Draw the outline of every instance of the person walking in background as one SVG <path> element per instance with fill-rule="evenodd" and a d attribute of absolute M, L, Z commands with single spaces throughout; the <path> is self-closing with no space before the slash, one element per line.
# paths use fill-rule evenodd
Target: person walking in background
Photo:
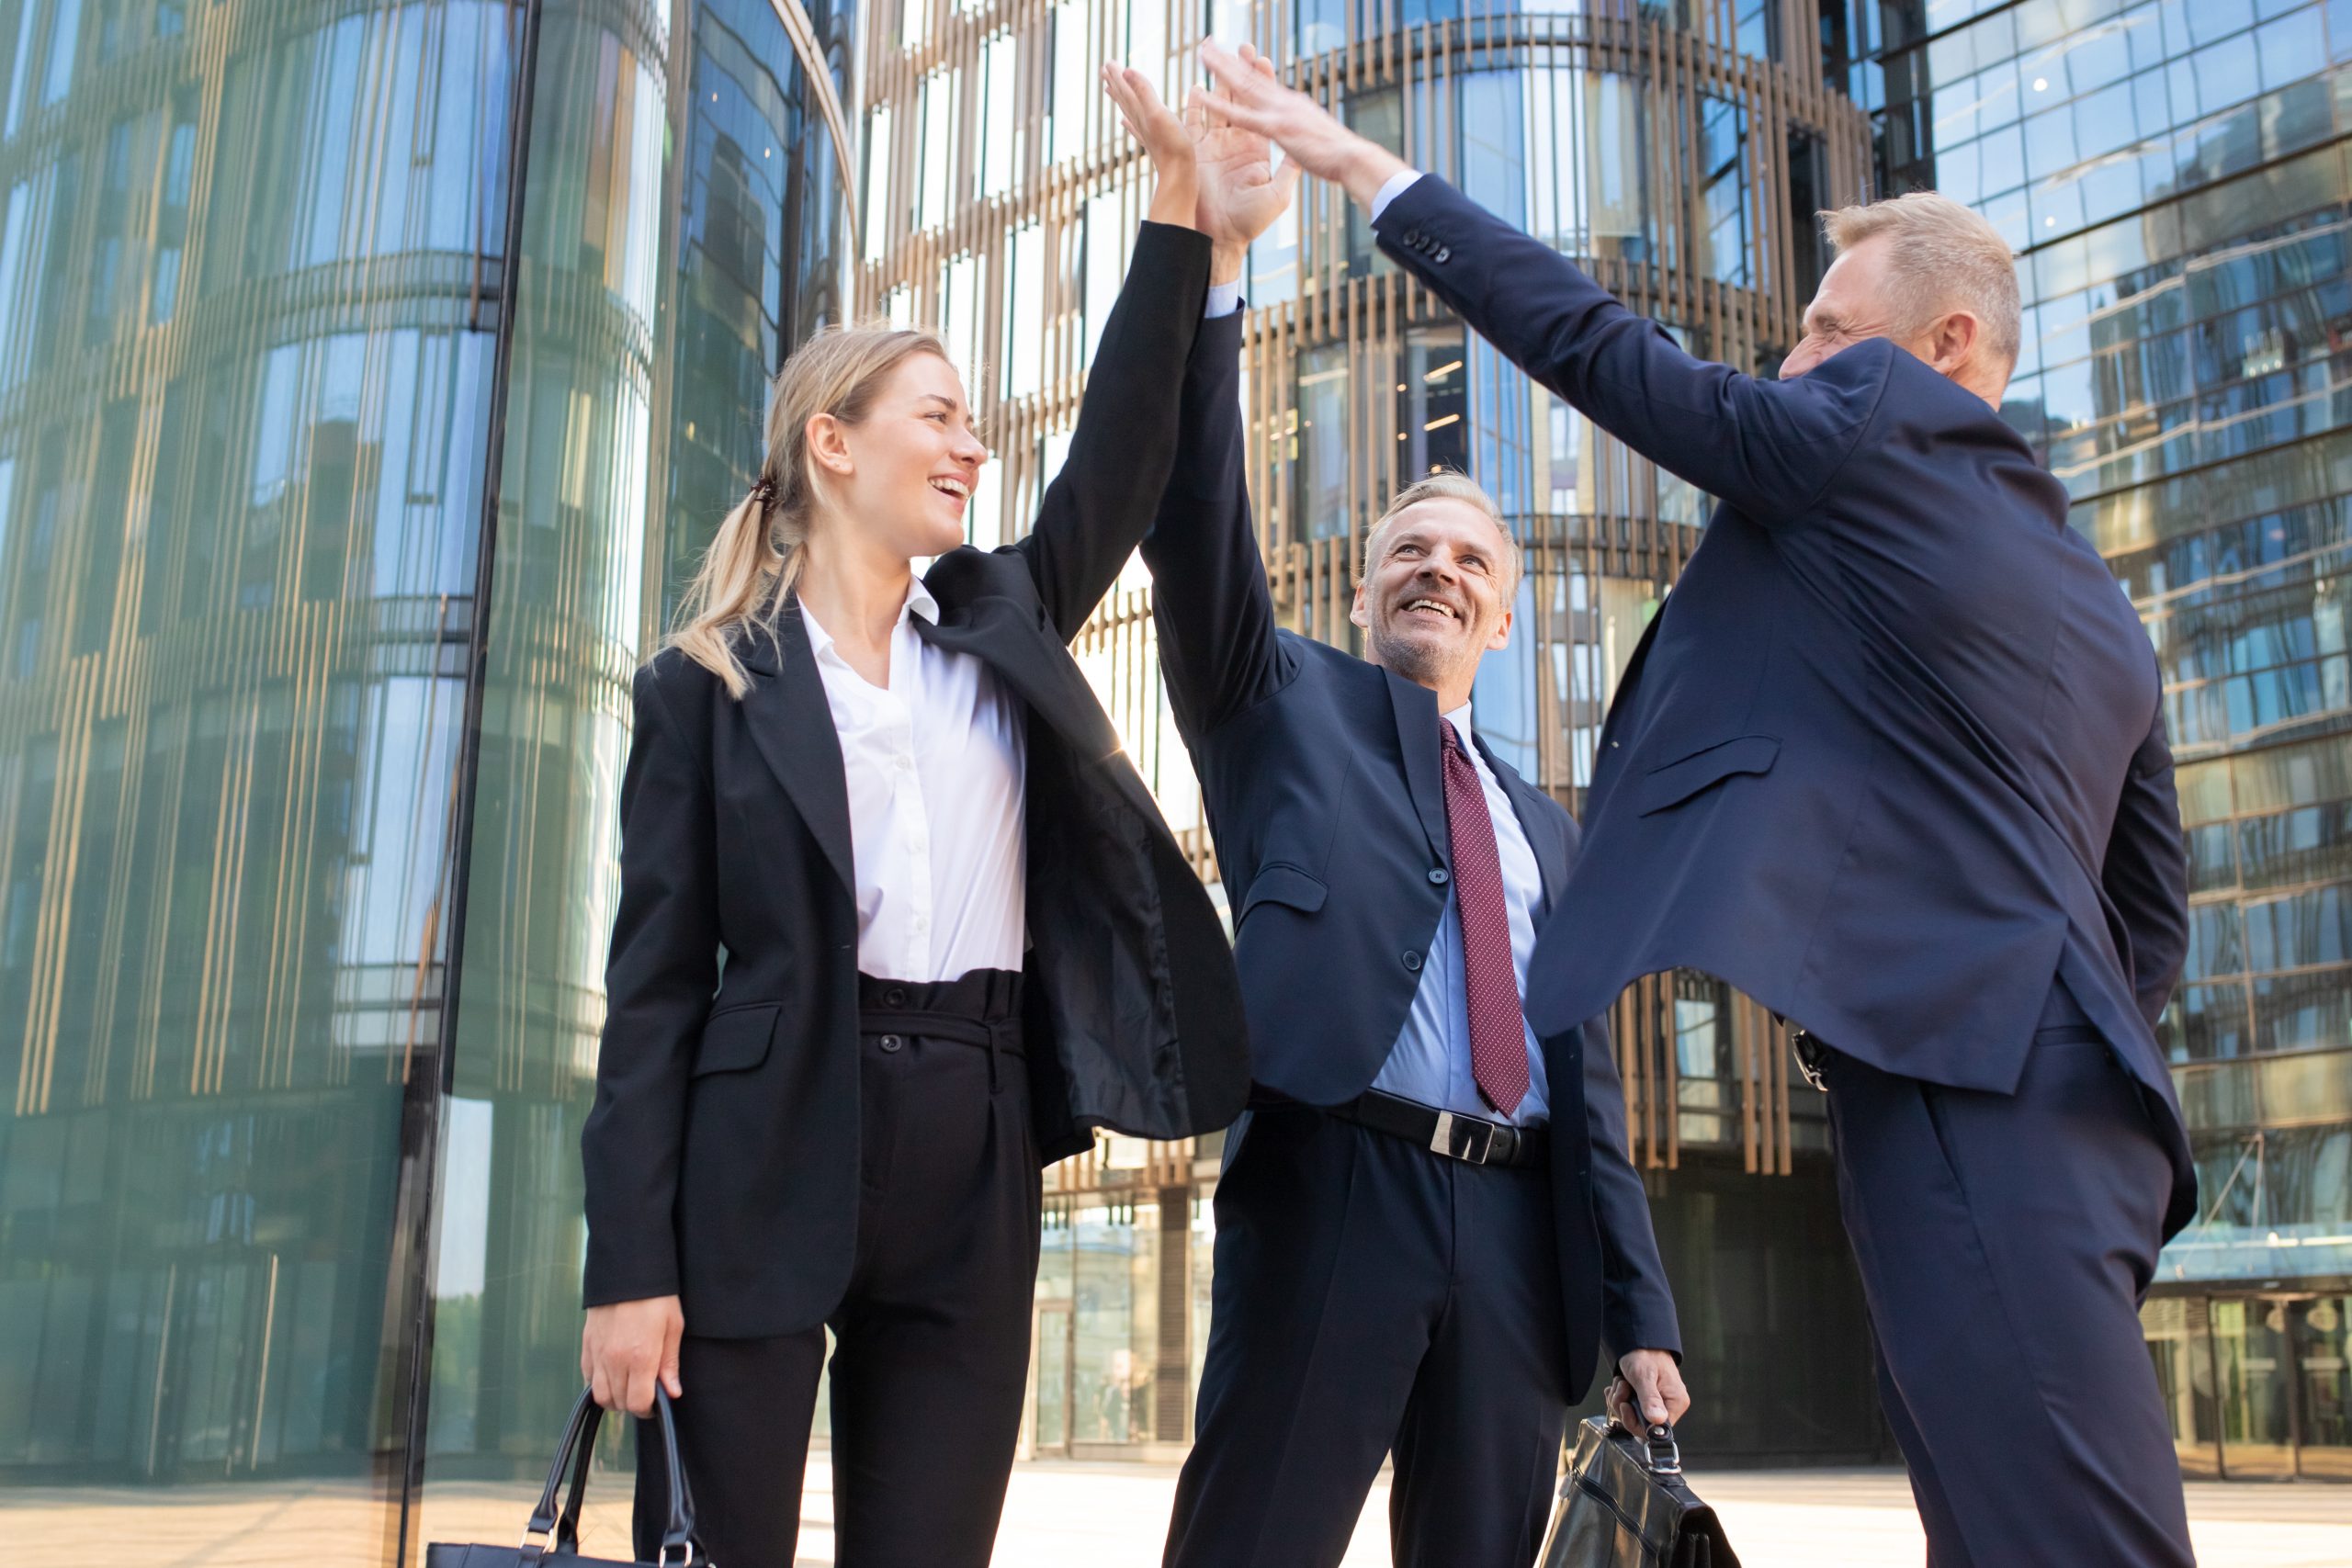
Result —
<path fill-rule="evenodd" d="M 776 378 L 759 484 L 725 522 L 688 594 L 682 627 L 635 680 L 636 730 L 623 791 L 620 896 L 594 1107 L 582 1134 L 588 1225 L 582 1370 L 601 1404 L 646 1416 L 658 1381 L 672 1395 L 707 1551 L 728 1568 L 789 1568 L 815 1397 L 830 1325 L 837 1560 L 847 1568 L 978 1568 L 989 1561 L 1022 1414 L 1040 1225 L 1040 1165 L 1089 1147 L 1094 1125 L 1165 1139 L 1226 1125 L 1246 1093 L 1245 1021 L 1220 921 L 1067 648 L 1150 523 L 1174 459 L 1179 373 L 1203 317 L 1212 243 L 1197 230 L 1193 147 L 1164 110 L 1143 122 L 1158 183 L 1123 291 L 1106 323 L 1068 457 L 1027 538 L 995 553 L 965 547 L 964 512 L 984 460 L 957 374 L 931 333 L 865 328 L 829 333 L 794 354 Z M 639 1534 L 661 1517 L 658 1465 L 639 1466 Z"/>
<path fill-rule="evenodd" d="M 1627 667 L 1600 738 L 1583 849 L 1532 960 L 1528 1010 L 1539 1032 L 1597 1012 L 1638 976 L 1685 965 L 1723 977 L 1804 1030 L 1799 1044 L 1829 1096 L 1843 1210 L 1881 1352 L 1883 1402 L 1909 1468 L 1937 1568 L 2168 1568 L 2192 1561 L 2176 1454 L 2136 1313 L 2163 1243 L 2194 1214 L 2196 1183 L 2177 1101 L 2154 1031 L 2186 953 L 2186 861 L 2154 658 L 2132 606 L 2091 545 L 2068 526 L 2068 495 L 1996 412 L 2020 340 L 2013 256 L 1988 222 L 1927 192 L 1826 215 L 1838 254 L 1776 382 L 1690 357 L 1556 254 L 1363 138 L 1251 62 L 1206 45 L 1204 58 L 1229 96 L 1217 107 L 1370 209 L 1381 246 L 1514 362 L 1637 452 L 1721 500 L 1703 538 Z"/>
<path fill-rule="evenodd" d="M 1520 557 L 1489 497 L 1458 474 L 1406 488 L 1372 531 L 1353 611 L 1369 660 L 1279 630 L 1244 483 L 1238 310 L 1205 322 L 1185 372 L 1181 452 L 1159 517 L 1145 543 L 1170 705 L 1197 768 L 1228 898 L 1252 1041 L 1253 1110 L 1230 1137 L 1217 1190 L 1211 1323 L 1193 1447 L 1180 1480 L 1165 1558 L 1179 1568 L 1305 1568 L 1339 1562 L 1385 1457 L 1395 1451 L 1394 1560 L 1409 1568 L 1523 1568 L 1536 1554 L 1569 1407 L 1589 1385 L 1604 1338 L 1639 1394 L 1613 1402 L 1629 1421 L 1678 1419 L 1688 1404 L 1676 1366 L 1679 1335 L 1639 1178 L 1626 1159 L 1622 1091 L 1600 1024 L 1531 1032 L 1521 1001 L 1534 932 L 1564 886 L 1577 849 L 1573 821 L 1476 740 L 1468 695 L 1483 653 L 1507 644 Z M 1264 190 L 1266 141 L 1226 125 L 1203 144 L 1204 209 L 1233 180 Z M 1238 306 L 1241 254 L 1219 252 L 1211 289 Z"/>

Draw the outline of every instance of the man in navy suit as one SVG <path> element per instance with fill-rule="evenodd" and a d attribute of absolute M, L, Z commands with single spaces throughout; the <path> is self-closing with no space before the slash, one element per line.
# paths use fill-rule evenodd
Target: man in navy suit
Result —
<path fill-rule="evenodd" d="M 1176 469 L 1143 551 L 1154 575 L 1160 648 L 1173 711 L 1194 759 L 1235 922 L 1236 956 L 1252 1041 L 1253 1108 L 1232 1135 L 1217 1191 L 1213 1315 L 1193 1449 L 1180 1484 L 1166 1560 L 1183 1568 L 1308 1568 L 1340 1562 L 1385 1456 L 1396 1456 L 1391 1529 L 1396 1562 L 1424 1568 L 1525 1568 L 1543 1535 L 1567 1408 L 1589 1385 L 1604 1339 L 1625 1377 L 1611 1399 L 1629 1421 L 1676 1419 L 1688 1404 L 1676 1366 L 1679 1337 L 1639 1178 L 1626 1158 L 1623 1094 L 1600 1024 L 1530 1030 L 1521 1000 L 1536 931 L 1570 874 L 1577 832 L 1567 814 L 1477 741 L 1468 698 L 1482 654 L 1507 642 L 1519 553 L 1485 493 L 1456 474 L 1404 491 L 1371 534 L 1353 611 L 1368 660 L 1279 630 L 1248 502 L 1239 394 L 1238 253 L 1214 260 L 1209 310 L 1186 367 Z M 1223 177 L 1266 176 L 1264 141 L 1251 154 L 1201 157 L 1204 203 Z"/>
<path fill-rule="evenodd" d="M 1829 1096 L 1844 1211 L 1880 1347 L 1882 1399 L 1910 1468 L 1936 1568 L 2188 1564 L 2191 1560 L 2176 1453 L 2136 1314 L 2163 1242 L 2194 1214 L 2195 1181 L 2177 1100 L 2154 1031 L 2186 953 L 2186 865 L 2154 658 L 2132 606 L 2095 550 L 2067 525 L 2068 496 L 1996 411 L 2016 358 L 2020 321 L 2011 254 L 1990 226 L 1949 199 L 1923 194 L 1828 215 L 1839 254 L 1776 381 L 1694 359 L 1555 254 L 1356 135 L 1260 66 L 1208 45 L 1204 57 L 1233 96 L 1227 113 L 1372 209 L 1382 246 L 1517 364 L 1631 447 L 1721 500 L 1703 539 L 1630 663 L 1603 730 L 1580 855 L 1534 954 L 1528 1013 L 1539 1033 L 1597 1012 L 1639 975 L 1684 965 L 1723 976 L 1792 1021 Z"/>

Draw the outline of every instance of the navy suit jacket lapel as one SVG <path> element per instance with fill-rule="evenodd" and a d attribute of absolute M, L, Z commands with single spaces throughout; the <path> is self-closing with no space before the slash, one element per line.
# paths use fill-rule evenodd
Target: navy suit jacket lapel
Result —
<path fill-rule="evenodd" d="M 1538 863 L 1544 898 L 1537 920 L 1549 913 L 1555 897 L 1568 871 L 1570 850 L 1564 810 L 1498 759 L 1482 736 L 1473 731 L 1473 741 L 1512 803 L 1514 811 Z"/>
<path fill-rule="evenodd" d="M 751 679 L 743 704 L 753 741 L 846 888 L 855 894 L 854 868 L 843 759 L 824 687 L 796 600 L 777 615 L 775 641 L 753 632 L 738 651 Z"/>
<path fill-rule="evenodd" d="M 1379 671 L 1386 683 L 1398 738 L 1409 795 L 1433 852 L 1442 857 L 1450 857 L 1450 840 L 1444 802 L 1438 711 L 1434 692 L 1385 669 Z"/>

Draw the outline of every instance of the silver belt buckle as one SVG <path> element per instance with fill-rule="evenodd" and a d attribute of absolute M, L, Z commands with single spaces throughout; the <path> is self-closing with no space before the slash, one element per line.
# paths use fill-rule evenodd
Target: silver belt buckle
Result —
<path fill-rule="evenodd" d="M 1441 1110 L 1430 1145 L 1434 1152 L 1482 1167 L 1492 1156 L 1495 1129 L 1492 1125 L 1474 1118 L 1457 1118 L 1450 1111 Z M 1456 1147 L 1456 1132 L 1464 1134 L 1462 1147 Z"/>
<path fill-rule="evenodd" d="M 1816 1091 L 1826 1092 L 1826 1082 L 1821 1068 L 1823 1048 L 1817 1039 L 1805 1031 L 1801 1030 L 1792 1034 L 1792 1044 L 1801 1075 Z"/>

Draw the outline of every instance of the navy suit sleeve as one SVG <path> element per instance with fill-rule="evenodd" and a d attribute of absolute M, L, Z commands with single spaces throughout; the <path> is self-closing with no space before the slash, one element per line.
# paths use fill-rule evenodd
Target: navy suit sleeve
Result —
<path fill-rule="evenodd" d="M 1175 367 L 1186 362 L 1204 310 L 1210 254 L 1207 236 L 1192 229 L 1145 221 L 1124 285 L 1107 320 L 1089 377 L 1065 464 L 1045 494 L 1032 532 L 1011 548 L 1024 556 L 1048 615 L 1064 642 L 1075 637 L 1148 530 L 1175 460 L 1178 418 Z"/>
<path fill-rule="evenodd" d="M 619 899 L 607 967 L 608 1011 L 602 1032 L 594 1104 L 582 1133 L 587 1239 L 583 1296 L 587 1306 L 678 1293 L 679 1284 L 673 1215 L 692 1064 L 718 978 L 715 818 L 710 778 L 673 715 L 654 665 L 639 670 L 634 684 L 635 728 L 619 801 L 621 832 Z"/>
<path fill-rule="evenodd" d="M 1585 1101 L 1590 1145 L 1591 1184 L 1602 1262 L 1602 1339 L 1615 1357 L 1634 1349 L 1660 1349 L 1681 1355 L 1681 1344 L 1672 1295 L 1657 1249 L 1646 1193 L 1627 1153 L 1626 1110 L 1611 1034 L 1604 1019 L 1596 1019 L 1582 1026 Z"/>
<path fill-rule="evenodd" d="M 1141 553 L 1152 573 L 1162 665 L 1179 729 L 1189 738 L 1208 734 L 1276 689 L 1283 678 L 1273 605 L 1251 518 L 1245 472 L 1246 447 L 1239 401 L 1239 359 L 1243 315 L 1238 311 L 1203 322 L 1184 378 L 1177 463 Z"/>
<path fill-rule="evenodd" d="M 1802 378 L 1770 382 L 1686 354 L 1654 322 L 1631 311 L 1559 253 L 1487 212 L 1444 181 L 1425 174 L 1387 205 L 1374 226 L 1383 249 L 1419 277 L 1513 363 L 1643 456 L 1767 525 L 1801 519 L 1860 441 L 1883 391 L 1894 351 L 1888 344 L 1857 344 Z"/>
<path fill-rule="evenodd" d="M 2147 736 L 2132 761 L 2102 868 L 2103 887 L 2123 921 L 2131 942 L 2129 957 L 2137 1003 L 2153 1029 L 2162 1015 L 2182 967 L 2188 946 L 2188 854 L 2177 798 L 2173 761 L 2161 705 Z"/>

